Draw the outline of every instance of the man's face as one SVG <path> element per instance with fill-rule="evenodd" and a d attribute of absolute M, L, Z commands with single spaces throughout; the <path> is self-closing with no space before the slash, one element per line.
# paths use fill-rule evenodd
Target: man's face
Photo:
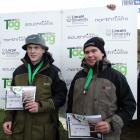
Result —
<path fill-rule="evenodd" d="M 84 53 L 85 55 L 85 59 L 88 65 L 89 64 L 91 66 L 95 66 L 93 65 L 97 62 L 95 61 L 101 60 L 102 60 L 102 59 L 104 55 L 101 51 L 99 51 L 101 50 L 96 47 L 92 46 L 87 46 L 89 47 L 85 48 Z"/>
<path fill-rule="evenodd" d="M 45 54 L 45 49 L 44 49 L 39 45 L 34 44 L 31 44 L 27 45 L 27 53 L 31 61 L 34 65 L 38 63 L 38 61 L 39 63 L 43 55 L 44 52 Z"/>

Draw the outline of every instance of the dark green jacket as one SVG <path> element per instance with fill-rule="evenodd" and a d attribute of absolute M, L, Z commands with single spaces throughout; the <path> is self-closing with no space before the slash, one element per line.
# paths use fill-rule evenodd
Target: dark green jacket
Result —
<path fill-rule="evenodd" d="M 58 132 L 58 111 L 60 106 L 64 105 L 67 91 L 65 82 L 62 79 L 60 75 L 60 71 L 57 67 L 53 65 L 48 63 L 44 63 L 44 65 L 36 75 L 34 80 L 33 81 L 33 85 L 37 86 L 36 96 L 35 100 L 39 102 L 40 106 L 39 107 L 39 112 L 37 113 L 31 113 L 27 111 L 23 110 L 24 111 L 7 111 L 5 121 L 10 121 L 14 122 L 12 127 L 13 133 L 11 137 L 12 140 L 57 140 L 59 139 Z M 27 86 L 28 84 L 28 78 L 27 61 L 26 56 L 23 60 L 24 64 L 20 66 L 14 71 L 13 75 L 12 86 Z"/>

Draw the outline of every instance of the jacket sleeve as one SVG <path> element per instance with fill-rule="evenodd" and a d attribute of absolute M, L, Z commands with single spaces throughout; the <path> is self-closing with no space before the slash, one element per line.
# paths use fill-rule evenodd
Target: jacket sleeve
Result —
<path fill-rule="evenodd" d="M 75 78 L 74 78 L 71 83 L 70 88 L 68 94 L 68 99 L 67 104 L 66 113 L 72 113 L 72 109 L 73 99 L 73 94 L 74 90 Z"/>
<path fill-rule="evenodd" d="M 113 117 L 107 119 L 108 122 L 112 122 L 111 123 L 114 129 L 118 129 L 118 132 L 121 127 L 122 129 L 122 126 L 126 124 L 131 120 L 132 120 L 132 118 L 135 112 L 136 108 L 136 103 L 134 97 L 126 79 L 122 74 L 118 74 L 120 75 L 116 77 L 115 80 L 117 100 L 117 104 L 118 108 L 114 115 L 113 116 Z"/>
<path fill-rule="evenodd" d="M 128 84 L 127 80 L 126 79 L 122 74 L 118 79 L 117 82 L 117 86 L 116 90 L 118 101 L 117 99 L 118 108 L 117 112 L 115 113 L 121 117 L 125 125 L 126 124 L 132 119 L 132 118 L 135 112 L 136 108 L 136 103 L 132 92 L 129 85 Z"/>
<path fill-rule="evenodd" d="M 57 110 L 62 106 L 64 105 L 66 100 L 67 90 L 66 83 L 64 81 L 61 77 L 61 75 L 60 71 L 56 71 L 58 72 L 53 73 L 52 86 L 51 85 L 52 89 L 52 97 L 50 98 L 46 101 L 39 101 L 40 106 L 39 107 L 39 112 L 48 112 L 52 111 Z"/>
<path fill-rule="evenodd" d="M 77 72 L 72 81 L 70 87 L 68 94 L 68 99 L 67 104 L 66 113 L 72 113 L 73 100 L 74 88 L 76 80 L 82 77 L 85 77 L 86 76 L 86 72 L 85 74 L 84 70 L 80 70 L 82 71 Z"/>
<path fill-rule="evenodd" d="M 60 108 L 58 107 L 62 107 L 65 103 L 66 99 L 67 91 L 66 83 L 65 83 L 61 73 L 62 72 L 58 71 L 55 76 L 55 81 L 52 86 L 53 96 L 52 100 L 53 100 L 55 108 L 58 109 Z"/>

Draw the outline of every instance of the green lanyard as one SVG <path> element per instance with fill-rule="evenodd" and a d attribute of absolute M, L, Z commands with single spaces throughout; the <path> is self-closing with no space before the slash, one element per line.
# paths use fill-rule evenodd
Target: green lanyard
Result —
<path fill-rule="evenodd" d="M 35 76 L 41 67 L 43 66 L 43 62 L 41 62 L 34 71 L 32 74 L 31 70 L 31 66 L 32 65 L 28 64 L 28 77 L 29 85 L 32 85 L 32 83 L 34 79 Z"/>
<path fill-rule="evenodd" d="M 83 94 L 86 94 L 89 88 L 93 75 L 93 69 L 91 67 L 88 72 L 88 73 L 84 87 Z"/>

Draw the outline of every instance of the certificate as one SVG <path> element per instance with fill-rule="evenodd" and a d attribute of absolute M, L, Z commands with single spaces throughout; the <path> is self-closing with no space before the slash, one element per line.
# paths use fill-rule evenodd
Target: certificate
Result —
<path fill-rule="evenodd" d="M 97 122 L 101 121 L 101 115 L 96 115 L 88 116 L 75 114 L 69 113 L 67 113 L 67 120 L 68 132 L 69 138 L 93 138 L 99 140 L 103 140 L 103 136 L 102 133 L 98 133 L 94 131 L 94 126 L 96 125 L 93 125 L 92 128 L 89 124 L 89 122 L 92 122 L 92 124 L 96 124 Z"/>
<path fill-rule="evenodd" d="M 5 110 L 22 110 L 24 109 L 23 104 L 24 103 L 28 101 L 34 101 L 35 99 L 36 87 L 34 86 L 11 86 L 10 88 L 6 89 L 5 105 Z"/>

